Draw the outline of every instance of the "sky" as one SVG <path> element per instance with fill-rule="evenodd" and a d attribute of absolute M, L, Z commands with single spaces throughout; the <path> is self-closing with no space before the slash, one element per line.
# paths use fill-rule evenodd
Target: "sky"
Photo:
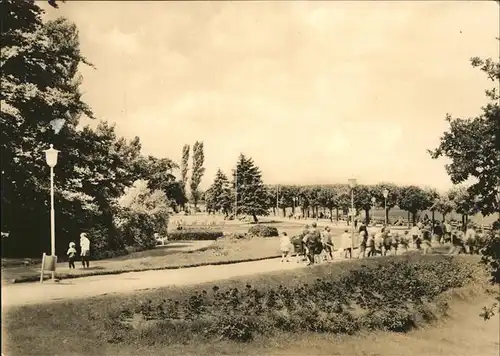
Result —
<path fill-rule="evenodd" d="M 470 56 L 499 58 L 499 4 L 493 1 L 333 1 L 225 2 L 69 1 L 56 10 L 43 3 L 47 20 L 62 16 L 75 23 L 79 29 L 82 52 L 97 68 L 82 67 L 84 100 L 89 103 L 99 119 L 116 123 L 117 133 L 128 138 L 140 137 L 144 153 L 180 161 L 182 145 L 204 141 L 206 173 L 201 185 L 203 189 L 210 185 L 218 168 L 230 175 L 240 153 L 252 157 L 261 170 L 266 184 L 320 184 L 343 183 L 352 177 L 365 184 L 389 182 L 430 186 L 442 191 L 452 186 L 444 168 L 445 160 L 432 160 L 426 150 L 437 147 L 441 135 L 447 128 L 446 113 L 461 117 L 476 116 L 486 101 L 484 90 L 492 85 L 481 71 L 470 66 Z"/>

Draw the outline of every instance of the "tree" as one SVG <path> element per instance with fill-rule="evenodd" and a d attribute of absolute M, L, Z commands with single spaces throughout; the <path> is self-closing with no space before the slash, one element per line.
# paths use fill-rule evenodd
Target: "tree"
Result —
<path fill-rule="evenodd" d="M 380 183 L 372 187 L 372 194 L 374 198 L 375 196 L 377 206 L 385 210 L 385 219 L 388 223 L 390 222 L 389 217 L 389 211 L 393 208 L 398 205 L 399 193 L 399 187 L 394 184 L 390 183 Z M 386 188 L 388 192 L 387 200 L 384 198 L 383 193 Z"/>
<path fill-rule="evenodd" d="M 449 124 L 449 131 L 444 133 L 438 147 L 430 153 L 432 158 L 447 157 L 452 162 L 445 167 L 451 179 L 454 184 L 463 183 L 471 178 L 476 181 L 467 189 L 471 196 L 477 198 L 478 204 L 483 215 L 487 215 L 500 211 L 500 207 L 496 197 L 500 188 L 500 108 L 498 90 L 500 79 L 500 64 L 490 59 L 484 60 L 476 57 L 471 59 L 472 67 L 479 67 L 495 84 L 491 90 L 486 90 L 486 96 L 490 101 L 481 109 L 482 113 L 474 118 L 453 118 L 448 114 L 445 119 Z"/>
<path fill-rule="evenodd" d="M 335 189 L 333 187 L 329 186 L 323 186 L 325 187 L 321 187 L 321 189 L 319 193 L 319 198 L 318 198 L 320 205 L 329 210 L 330 214 L 330 218 L 333 219 L 333 210 L 337 205 L 337 193 Z"/>
<path fill-rule="evenodd" d="M 232 208 L 233 202 L 233 192 L 232 194 L 230 183 L 226 175 L 219 169 L 218 169 L 213 183 L 210 187 L 205 193 L 205 197 L 207 208 L 210 207 L 209 209 L 217 212 L 221 212 L 227 216 L 229 216 Z"/>
<path fill-rule="evenodd" d="M 267 216 L 269 212 L 268 209 L 268 196 L 266 192 L 266 189 L 262 181 L 260 169 L 256 166 L 251 158 L 248 158 L 241 154 L 237 164 L 236 170 L 233 174 L 233 184 L 236 188 L 237 194 L 237 214 L 247 214 L 252 216 L 254 221 L 258 222 L 257 216 L 262 215 Z"/>
<path fill-rule="evenodd" d="M 203 142 L 196 141 L 193 146 L 192 169 L 191 182 L 190 186 L 191 192 L 192 197 L 195 208 L 196 209 L 200 196 L 199 185 L 206 169 L 203 167 L 204 161 L 204 157 Z"/>
<path fill-rule="evenodd" d="M 152 190 L 161 190 L 167 197 L 169 206 L 177 211 L 180 206 L 184 206 L 187 201 L 187 199 L 182 188 L 182 181 L 176 181 L 174 173 L 174 169 L 178 169 L 178 165 L 170 159 L 166 158 L 157 158 L 149 155 L 147 158 L 141 158 L 139 164 L 140 177 L 148 182 L 148 188 Z"/>
<path fill-rule="evenodd" d="M 454 202 L 450 199 L 449 192 L 445 194 L 440 194 L 438 198 L 435 201 L 432 208 L 442 214 L 443 218 L 443 220 L 445 220 L 447 215 L 453 212 L 454 208 Z"/>
<path fill-rule="evenodd" d="M 187 195 L 186 189 L 188 177 L 189 165 L 190 147 L 188 144 L 185 144 L 182 149 L 181 166 L 180 165 L 181 175 L 181 183 L 183 192 L 186 197 Z"/>
<path fill-rule="evenodd" d="M 148 182 L 143 180 L 139 180 L 134 183 L 132 187 L 126 189 L 123 196 L 117 201 L 121 209 L 120 213 L 116 215 L 115 222 L 119 230 L 126 245 L 144 248 L 153 248 L 156 244 L 155 233 L 165 236 L 167 232 L 169 216 L 168 211 L 168 200 L 165 194 L 162 190 L 151 190 L 148 186 Z"/>
<path fill-rule="evenodd" d="M 412 221 L 415 225 L 416 221 L 417 212 L 425 210 L 431 206 L 432 206 L 433 202 L 432 198 L 423 189 L 416 186 L 405 186 L 400 189 L 399 206 L 402 209 L 407 211 L 412 214 Z"/>
<path fill-rule="evenodd" d="M 48 202 L 49 192 L 49 171 L 43 156 L 43 151 L 51 141 L 57 148 L 64 148 L 56 170 L 56 202 L 58 206 L 56 221 L 72 216 L 71 224 L 56 226 L 57 231 L 67 234 L 75 233 L 71 227 L 89 220 L 94 213 L 95 205 L 90 197 L 81 190 L 73 189 L 70 182 L 80 174 L 71 167 L 67 169 L 60 161 L 70 162 L 75 157 L 73 137 L 79 137 L 76 129 L 80 116 L 94 117 L 90 108 L 81 100 L 79 66 L 89 64 L 80 52 L 77 27 L 63 19 L 43 23 L 41 17 L 43 12 L 34 1 L 7 1 L 2 1 L 2 50 L 0 54 L 1 80 L 0 106 L 2 186 L 2 231 L 10 231 L 10 240 L 16 240 L 13 247 L 34 253 L 43 249 L 48 250 L 48 238 L 41 238 L 41 232 L 49 232 Z M 65 119 L 65 127 L 57 134 L 50 129 L 50 123 L 54 118 Z M 23 221 L 25 216 L 30 216 L 30 225 Z"/>
<path fill-rule="evenodd" d="M 359 185 L 354 188 L 354 205 L 357 211 L 363 210 L 365 213 L 365 217 L 367 224 L 369 221 L 369 213 L 372 207 L 372 203 L 371 199 L 373 196 L 373 192 L 372 187 L 365 185 Z"/>
<path fill-rule="evenodd" d="M 500 199 L 497 199 L 500 189 L 500 107 L 498 89 L 500 85 L 500 63 L 494 61 L 490 58 L 484 60 L 474 56 L 471 60 L 472 67 L 481 69 L 494 84 L 492 89 L 484 91 L 489 102 L 481 108 L 482 113 L 474 118 L 452 118 L 449 114 L 445 117 L 449 124 L 449 131 L 444 133 L 439 146 L 434 151 L 429 151 L 432 158 L 447 157 L 453 162 L 445 167 L 453 183 L 457 184 L 465 182 L 472 178 L 475 182 L 464 192 L 457 194 L 458 198 L 457 210 L 470 214 L 472 205 L 484 215 L 496 213 L 500 214 Z M 500 245 L 500 235 L 497 222 L 492 230 L 482 251 L 482 262 L 491 267 L 491 283 L 496 284 L 500 283 L 500 254 L 498 253 Z M 485 307 L 484 316 L 486 320 L 493 315 L 492 310 L 487 311 Z"/>
<path fill-rule="evenodd" d="M 468 221 L 468 217 L 476 214 L 480 210 L 477 203 L 477 197 L 471 196 L 471 193 L 467 187 L 463 186 L 457 186 L 450 190 L 449 196 L 452 201 L 454 206 L 454 210 L 458 213 L 462 215 L 462 221 L 464 228 Z"/>

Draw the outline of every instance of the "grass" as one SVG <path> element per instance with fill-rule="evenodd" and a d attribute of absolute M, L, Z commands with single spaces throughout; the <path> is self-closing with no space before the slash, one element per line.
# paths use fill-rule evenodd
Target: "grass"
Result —
<path fill-rule="evenodd" d="M 168 247 L 132 253 L 127 255 L 105 260 L 91 261 L 91 269 L 84 269 L 76 262 L 77 269 L 69 269 L 67 263 L 60 263 L 57 267 L 57 277 L 61 279 L 68 279 L 88 276 L 118 274 L 128 272 L 135 272 L 151 270 L 173 269 L 242 262 L 278 257 L 280 254 L 278 237 L 258 238 L 237 240 L 222 238 L 213 243 L 209 241 L 201 242 L 183 242 L 187 244 L 195 244 L 199 247 L 186 251 L 172 252 Z M 2 279 L 4 283 L 18 283 L 39 281 L 40 276 L 40 263 L 27 266 L 19 265 L 19 261 L 2 260 Z M 304 229 L 303 225 L 291 222 L 276 222 L 271 225 L 277 227 L 280 232 L 285 231 L 291 236 L 298 234 Z M 253 224 L 235 224 L 224 226 L 224 232 L 230 234 L 247 232 Z M 339 238 L 342 232 L 341 228 L 333 228 L 334 240 Z M 175 243 L 183 243 L 181 240 Z"/>
<path fill-rule="evenodd" d="M 65 263 L 58 266 L 57 273 L 58 278 L 63 279 L 76 278 L 88 276 L 116 274 L 149 270 L 172 269 L 231 263 L 242 262 L 276 257 L 280 254 L 279 249 L 279 241 L 275 238 L 257 238 L 241 240 L 222 238 L 198 250 L 187 252 L 165 253 L 167 249 L 158 249 L 137 253 L 135 259 L 128 256 L 106 260 L 93 261 L 90 269 L 84 269 L 77 264 L 78 268 L 70 270 Z M 20 267 L 2 268 L 2 279 L 6 282 L 12 282 L 17 283 L 39 281 L 40 265 L 33 265 L 26 267 Z"/>
<path fill-rule="evenodd" d="M 478 315 L 483 302 L 482 285 L 467 286 L 460 291 L 447 292 L 446 301 L 455 300 L 461 296 L 465 301 L 475 300 L 474 309 L 469 308 L 467 313 L 472 320 L 461 322 L 462 314 L 452 314 L 444 324 L 438 321 L 439 330 L 435 326 L 404 334 L 378 332 L 353 336 L 337 336 L 329 334 L 279 334 L 268 337 L 260 336 L 253 342 L 247 344 L 191 338 L 188 329 L 181 335 L 149 327 L 147 321 L 140 321 L 133 327 L 141 330 L 130 331 L 136 335 L 128 340 L 113 339 L 117 316 L 122 310 L 134 307 L 146 300 L 160 300 L 164 299 L 183 300 L 197 291 L 212 289 L 213 283 L 194 286 L 173 286 L 152 291 L 143 291 L 130 295 L 102 296 L 85 300 L 60 302 L 44 305 L 17 307 L 4 311 L 2 323 L 4 332 L 3 353 L 10 355 L 130 355 L 140 353 L 144 355 L 172 354 L 203 355 L 233 354 L 250 355 L 318 355 L 322 354 L 353 355 L 401 354 L 412 355 L 428 354 L 439 355 L 479 354 L 475 350 L 482 350 L 481 355 L 488 355 L 492 347 L 492 337 L 497 335 L 490 330 L 492 321 L 487 326 Z M 289 285 L 311 283 L 319 276 L 334 276 L 359 267 L 367 261 L 350 261 L 336 264 L 319 265 L 311 268 L 271 273 L 248 277 L 221 281 L 217 284 L 221 289 L 238 288 L 243 289 L 247 283 L 256 286 L 263 290 L 275 288 L 281 284 Z M 459 257 L 476 264 L 477 257 L 464 256 Z M 461 323 L 457 330 L 454 326 L 447 326 L 446 322 Z M 426 256 L 421 258 L 431 260 L 443 258 L 439 256 Z M 457 311 L 463 311 L 462 304 L 457 304 Z M 435 310 L 436 317 L 440 316 L 441 311 Z M 482 349 L 475 348 L 480 341 Z M 391 257 L 400 260 L 405 257 Z M 464 337 L 457 336 L 457 332 Z"/>

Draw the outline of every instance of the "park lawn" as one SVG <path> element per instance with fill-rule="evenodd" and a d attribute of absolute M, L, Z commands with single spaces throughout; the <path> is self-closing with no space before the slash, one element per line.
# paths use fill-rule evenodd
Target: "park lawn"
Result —
<path fill-rule="evenodd" d="M 156 249 L 135 253 L 135 257 L 125 256 L 106 260 L 92 261 L 89 269 L 82 268 L 80 264 L 76 262 L 77 269 L 70 269 L 66 263 L 58 264 L 57 277 L 63 279 L 96 275 L 115 274 L 150 270 L 182 268 L 213 264 L 221 264 L 271 258 L 279 255 L 279 238 L 260 238 L 242 239 L 222 238 L 213 242 L 209 241 L 205 243 L 201 249 L 195 251 L 167 253 L 168 249 Z M 2 280 L 7 283 L 37 281 L 40 275 L 40 265 L 34 265 L 26 267 L 12 267 L 2 268 Z"/>
<path fill-rule="evenodd" d="M 158 301 L 164 299 L 182 300 L 191 295 L 196 291 L 209 290 L 214 286 L 214 282 L 190 286 L 171 286 L 155 290 L 141 291 L 133 294 L 101 296 L 84 300 L 73 300 L 42 305 L 15 307 L 4 310 L 2 323 L 4 340 L 2 352 L 7 355 L 134 355 L 140 353 L 144 355 L 176 354 L 191 355 L 344 355 L 378 355 L 383 354 L 416 355 L 426 354 L 441 355 L 490 355 L 492 350 L 498 350 L 497 338 L 498 326 L 493 318 L 487 325 L 478 315 L 482 306 L 487 305 L 492 298 L 485 295 L 481 285 L 469 285 L 457 290 L 450 290 L 450 297 L 455 305 L 448 320 L 403 334 L 385 332 L 363 333 L 352 336 L 340 336 L 329 334 L 280 334 L 269 337 L 261 336 L 249 343 L 240 343 L 228 341 L 206 341 L 202 339 L 189 337 L 189 329 L 180 335 L 172 334 L 155 336 L 159 330 L 149 329 L 147 324 L 133 326 L 141 328 L 143 337 L 130 340 L 116 339 L 114 331 L 117 327 L 116 318 L 122 311 L 150 300 Z M 311 283 L 318 277 L 326 273 L 334 277 L 368 262 L 356 260 L 318 266 L 290 271 L 275 272 L 241 278 L 235 278 L 221 281 L 216 284 L 223 290 L 234 288 L 244 289 L 247 283 L 262 290 L 275 288 L 281 284 L 288 285 Z M 438 256 L 420 257 L 431 260 L 442 258 Z M 466 256 L 472 263 L 477 262 L 477 258 Z"/>
<path fill-rule="evenodd" d="M 80 262 L 76 262 L 76 269 L 69 269 L 67 263 L 59 263 L 57 269 L 57 277 L 61 279 L 76 278 L 80 277 L 152 270 L 183 268 L 214 264 L 223 264 L 270 258 L 280 256 L 279 237 L 234 239 L 225 237 L 214 242 L 208 241 L 186 241 L 185 244 L 194 244 L 198 246 L 188 251 L 171 252 L 168 247 L 132 253 L 128 255 L 102 260 L 92 261 L 89 269 L 82 268 Z M 13 261 L 15 265 L 9 266 L 8 259 L 2 269 L 2 283 L 34 282 L 40 279 L 40 263 L 26 266 L 15 263 L 20 261 Z M 268 222 L 266 223 L 277 228 L 279 232 L 287 232 L 289 236 L 299 235 L 303 230 L 305 225 L 292 222 Z M 225 234 L 246 233 L 253 224 L 240 223 L 226 224 L 223 228 Z M 334 226 L 332 230 L 334 243 L 338 246 L 340 236 L 343 230 Z M 174 242 L 182 245 L 182 241 Z"/>

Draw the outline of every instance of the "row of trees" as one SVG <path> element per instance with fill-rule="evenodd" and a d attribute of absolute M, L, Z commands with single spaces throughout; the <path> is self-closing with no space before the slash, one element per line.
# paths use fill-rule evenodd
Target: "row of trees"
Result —
<path fill-rule="evenodd" d="M 241 154 L 232 181 L 219 169 L 211 186 L 206 192 L 205 196 L 207 209 L 212 212 L 219 212 L 228 216 L 232 213 L 252 215 L 255 220 L 257 215 L 267 215 L 270 209 L 282 209 L 284 216 L 289 208 L 294 215 L 297 207 L 308 217 L 314 217 L 319 216 L 320 210 L 329 211 L 330 215 L 339 218 L 339 212 L 346 214 L 351 206 L 351 188 L 346 184 L 319 185 L 301 186 L 293 185 L 265 186 L 262 181 L 260 172 L 251 159 Z M 410 213 L 414 223 L 419 212 L 427 210 L 437 211 L 445 217 L 455 211 L 467 217 L 478 212 L 479 208 L 475 202 L 469 199 L 466 188 L 456 187 L 443 195 L 432 189 L 413 186 L 405 186 L 399 187 L 391 183 L 381 183 L 374 185 L 359 185 L 354 188 L 354 206 L 357 213 L 364 212 L 368 222 L 371 208 L 386 208 L 386 217 L 389 221 L 389 211 L 396 206 Z M 388 191 L 387 199 L 384 196 L 384 190 Z"/>

